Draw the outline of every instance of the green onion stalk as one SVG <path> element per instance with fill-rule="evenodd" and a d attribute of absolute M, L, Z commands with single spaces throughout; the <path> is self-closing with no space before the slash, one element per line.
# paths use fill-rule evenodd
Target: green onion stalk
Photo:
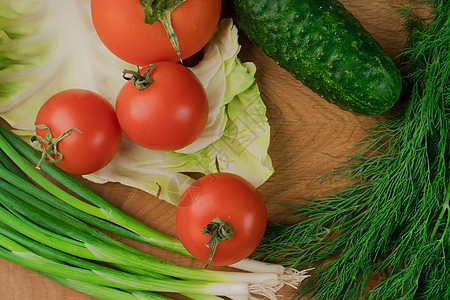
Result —
<path fill-rule="evenodd" d="M 63 277 L 41 272 L 37 272 L 38 274 L 67 287 L 71 288 L 78 291 L 93 297 L 100 299 L 142 300 L 161 300 L 172 299 L 167 297 L 153 293 L 149 292 L 132 290 L 121 290 L 114 288 L 107 287 L 95 284 L 88 283 L 81 281 L 69 279 Z M 207 300 L 207 298 L 202 298 L 202 300 Z"/>
<path fill-rule="evenodd" d="M 244 283 L 214 283 L 195 281 L 189 281 L 166 278 L 157 275 L 153 276 L 143 276 L 131 274 L 87 261 L 79 259 L 40 244 L 31 240 L 27 241 L 27 237 L 14 232 L 14 230 L 3 225 L 0 236 L 0 257 L 29 268 L 40 272 L 44 272 L 49 275 L 61 277 L 69 281 L 75 280 L 79 283 L 119 289 L 126 291 L 130 294 L 128 298 L 132 299 L 131 296 L 135 296 L 132 291 L 143 291 L 146 297 L 152 299 L 161 299 L 159 295 L 147 291 L 168 292 L 176 292 L 185 293 L 195 299 L 195 294 L 200 293 L 211 295 L 217 294 L 231 297 L 236 296 L 248 295 L 248 286 Z M 37 251 L 35 252 L 23 246 L 24 242 Z M 12 236 L 14 239 L 10 238 L 6 235 Z M 20 239 L 21 243 L 15 242 Z"/>
<path fill-rule="evenodd" d="M 42 171 L 79 196 L 93 204 L 86 203 L 59 188 L 40 174 L 36 169 L 29 165 L 28 161 L 34 165 L 38 164 L 41 158 L 41 154 L 28 144 L 4 126 L 0 124 L 0 135 L 4 138 L 0 140 L 0 148 L 8 151 L 7 156 L 31 178 L 50 193 L 58 198 L 59 205 L 64 205 L 64 210 L 69 210 L 79 218 L 88 218 L 84 220 L 98 227 L 119 235 L 191 257 L 190 253 L 185 249 L 179 240 L 158 231 L 129 216 L 89 189 L 64 171 L 52 164 L 45 164 L 41 166 Z M 262 273 L 276 273 L 285 278 L 288 284 L 296 284 L 297 280 L 302 280 L 304 274 L 277 264 L 270 264 L 255 260 L 245 259 L 237 263 L 231 267 L 251 272 Z M 13 165 L 13 172 L 20 173 Z"/>
<path fill-rule="evenodd" d="M 82 258 L 104 262 L 127 265 L 166 275 L 189 280 L 199 280 L 219 282 L 237 281 L 241 282 L 256 283 L 263 279 L 276 279 L 276 274 L 254 273 L 241 273 L 214 271 L 181 266 L 168 262 L 136 249 L 128 251 L 130 247 L 125 245 L 119 246 L 119 240 L 114 244 L 108 242 L 108 238 L 96 229 L 89 226 L 84 226 L 76 220 L 61 213 L 52 214 L 29 204 L 4 190 L 0 190 L 0 204 L 4 205 L 0 209 L 0 216 L 1 222 L 12 228 L 20 228 L 22 233 L 53 248 Z"/>
<path fill-rule="evenodd" d="M 45 211 L 48 207 L 37 202 L 32 205 L 35 198 L 29 196 L 29 204 L 18 196 L 25 196 L 19 191 L 13 194 L 8 192 L 4 180 L 0 187 L 0 227 L 3 231 L 9 229 L 18 229 L 24 235 L 36 241 L 37 245 L 46 245 L 50 248 L 86 260 L 112 264 L 119 269 L 123 264 L 129 268 L 142 269 L 146 271 L 146 277 L 138 276 L 128 273 L 119 274 L 107 272 L 110 283 L 98 276 L 99 272 L 98 267 L 90 272 L 85 271 L 86 265 L 81 265 L 83 269 L 73 268 L 74 262 L 65 256 L 63 261 L 68 263 L 71 267 L 59 264 L 52 264 L 45 260 L 38 260 L 33 255 L 23 254 L 24 250 L 19 251 L 20 246 L 8 247 L 12 244 L 3 238 L 0 244 L 10 252 L 3 251 L 0 256 L 6 259 L 34 270 L 65 278 L 118 288 L 141 289 L 161 292 L 195 293 L 232 297 L 249 297 L 258 285 L 253 286 L 244 282 L 248 280 L 258 282 L 268 278 L 274 280 L 277 274 L 252 274 L 236 273 L 236 278 L 232 272 L 223 272 L 192 268 L 180 266 L 158 259 L 144 252 L 140 252 L 111 238 L 97 230 L 62 212 L 51 213 Z M 47 253 L 42 257 L 56 257 L 61 261 L 61 255 L 57 256 L 54 252 Z M 263 290 L 261 294 L 275 298 Z M 14 191 L 15 187 L 9 187 L 9 191 Z M 131 275 L 132 283 L 127 281 Z M 189 280 L 177 280 L 173 278 L 187 279 Z M 199 297 L 188 296 L 194 299 Z"/>
<path fill-rule="evenodd" d="M 106 264 L 120 270 L 123 274 L 115 275 L 113 282 L 119 281 L 121 286 L 106 285 L 98 275 L 86 274 L 87 270 L 69 269 L 63 264 L 40 264 L 26 255 L 26 259 L 5 246 L 1 256 L 6 259 L 16 262 L 64 283 L 79 287 L 84 284 L 86 290 L 110 292 L 109 288 L 104 291 L 103 286 L 133 290 L 133 292 L 123 291 L 129 297 L 137 296 L 135 291 L 144 288 L 137 283 L 122 282 L 120 278 L 139 276 L 132 279 L 138 282 L 155 281 L 154 276 L 165 276 L 160 281 L 170 283 L 170 289 L 144 284 L 147 291 L 171 291 L 188 294 L 196 294 L 190 298 L 199 299 L 206 293 L 234 298 L 247 297 L 251 294 L 260 294 L 272 299 L 276 297 L 275 292 L 285 284 L 295 286 L 306 276 L 304 272 L 250 260 L 246 260 L 236 266 L 253 272 L 234 272 L 214 271 L 181 266 L 158 258 L 130 246 L 111 237 L 95 227 L 135 240 L 190 256 L 178 240 L 153 229 L 124 213 L 55 166 L 46 164 L 42 165 L 42 170 L 66 187 L 85 199 L 89 199 L 90 203 L 85 202 L 61 189 L 47 179 L 31 165 L 40 159 L 38 152 L 3 126 L 0 126 L 0 161 L 2 166 L 0 172 L 0 211 L 1 229 L 10 228 L 18 229 L 22 234 L 41 244 L 71 256 Z M 198 286 L 189 291 L 189 283 L 203 283 L 202 289 Z M 3 240 L 7 244 L 19 248 L 21 241 L 9 244 Z M 178 283 L 177 288 L 173 289 L 172 280 Z M 234 292 L 234 285 L 239 291 Z"/>

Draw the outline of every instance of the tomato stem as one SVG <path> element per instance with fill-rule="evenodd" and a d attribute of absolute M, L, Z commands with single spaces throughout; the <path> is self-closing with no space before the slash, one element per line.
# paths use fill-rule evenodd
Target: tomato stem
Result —
<path fill-rule="evenodd" d="M 144 68 L 149 68 L 147 71 L 142 74 L 140 74 L 140 68 L 141 67 L 137 66 L 137 71 L 129 70 L 125 69 L 123 72 L 123 78 L 126 80 L 131 80 L 138 90 L 142 90 L 148 87 L 154 80 L 154 78 L 150 77 L 150 73 L 155 69 L 155 64 L 151 64 Z M 127 76 L 130 75 L 132 76 Z"/>
<path fill-rule="evenodd" d="M 166 32 L 171 43 L 179 58 L 180 62 L 182 62 L 178 39 L 172 26 L 171 19 L 171 13 L 180 5 L 187 0 L 140 0 L 140 4 L 144 7 L 144 19 L 145 23 L 149 24 L 153 24 L 159 20 L 162 24 Z"/>
<path fill-rule="evenodd" d="M 63 157 L 62 153 L 58 151 L 57 146 L 58 142 L 69 135 L 74 129 L 81 133 L 80 129 L 75 128 L 71 128 L 59 136 L 60 137 L 53 138 L 51 131 L 49 127 L 43 124 L 34 126 L 39 129 L 46 129 L 46 137 L 44 138 L 38 135 L 31 137 L 31 142 L 39 142 L 47 146 L 43 149 L 41 157 L 35 168 L 40 169 L 41 165 L 45 162 L 46 158 L 50 163 L 57 163 L 61 161 Z M 54 158 L 56 155 L 57 159 Z"/>
<path fill-rule="evenodd" d="M 177 36 L 172 26 L 171 19 L 171 11 L 167 11 L 164 16 L 161 17 L 160 20 L 163 26 L 166 31 L 172 46 L 176 52 L 181 63 L 182 59 Z"/>
<path fill-rule="evenodd" d="M 210 252 L 208 260 L 205 266 L 205 270 L 209 266 L 215 254 L 217 246 L 220 242 L 225 240 L 229 240 L 233 237 L 234 232 L 230 224 L 218 217 L 216 217 L 207 225 L 201 230 L 202 234 L 210 233 L 210 238 L 205 245 L 210 248 Z"/>

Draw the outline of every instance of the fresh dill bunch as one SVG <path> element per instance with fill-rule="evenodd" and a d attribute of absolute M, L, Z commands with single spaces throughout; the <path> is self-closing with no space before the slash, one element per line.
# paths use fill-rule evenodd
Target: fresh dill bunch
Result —
<path fill-rule="evenodd" d="M 324 176 L 348 180 L 349 184 L 343 188 L 326 192 L 294 207 L 292 211 L 294 222 L 287 224 L 271 224 L 257 252 L 267 260 L 301 268 L 316 267 L 307 283 L 302 286 L 296 296 L 301 297 L 309 293 L 315 299 L 450 299 L 450 217 L 449 213 L 450 183 L 450 2 L 446 0 L 414 2 L 430 6 L 430 16 L 424 20 L 413 14 L 412 7 L 400 6 L 400 12 L 405 19 L 405 27 L 408 31 L 408 39 L 401 56 L 407 102 L 404 111 L 368 129 L 367 137 L 360 144 L 360 150 L 353 152 L 343 166 Z M 383 277 L 375 287 L 369 289 L 368 284 L 373 277 Z"/>

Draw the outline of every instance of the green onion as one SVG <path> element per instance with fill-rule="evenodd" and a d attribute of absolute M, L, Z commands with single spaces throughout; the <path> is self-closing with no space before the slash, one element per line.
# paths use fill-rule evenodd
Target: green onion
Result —
<path fill-rule="evenodd" d="M 50 274 L 41 272 L 37 272 L 37 273 L 54 281 L 63 285 L 91 296 L 100 299 L 110 299 L 133 300 L 160 300 L 171 299 L 154 293 L 142 291 L 127 291 L 84 282 Z"/>
<path fill-rule="evenodd" d="M 192 257 L 184 248 L 179 240 L 166 235 L 151 228 L 127 215 L 99 196 L 53 164 L 44 164 L 41 168 L 44 172 L 53 178 L 67 188 L 71 190 L 76 194 L 96 205 L 90 208 L 87 203 L 76 198 L 60 189 L 43 177 L 33 168 L 27 163 L 23 163 L 26 159 L 35 165 L 40 159 L 40 154 L 28 144 L 0 124 L 0 147 L 8 149 L 8 156 L 26 172 L 28 176 L 34 175 L 31 177 L 40 184 L 42 183 L 47 190 L 53 194 L 58 196 L 54 202 L 66 202 L 67 206 L 61 207 L 62 203 L 57 205 L 68 213 L 88 222 L 93 225 L 125 237 L 173 251 L 187 256 Z M 284 283 L 291 285 L 296 285 L 305 278 L 305 272 L 299 272 L 290 268 L 285 268 L 280 265 L 268 264 L 258 261 L 245 259 L 240 262 L 233 265 L 232 267 L 255 273 L 276 273 L 280 275 L 280 279 L 283 278 Z M 15 184 L 21 188 L 22 184 Z M 93 215 L 89 212 L 95 212 Z M 72 209 L 77 207 L 80 209 Z"/>
<path fill-rule="evenodd" d="M 0 222 L 0 235 L 4 235 L 6 237 L 27 248 L 37 254 L 44 257 L 52 257 L 53 260 L 58 261 L 62 261 L 73 266 L 75 266 L 86 269 L 97 270 L 106 273 L 110 272 L 110 269 L 104 266 L 96 264 L 92 261 L 84 260 L 49 247 L 43 244 L 37 242 L 25 236 L 13 229 L 6 226 Z M 151 272 L 146 272 L 140 275 L 161 280 L 166 280 L 168 279 L 173 280 L 173 278 L 165 276 L 164 275 Z M 196 300 L 213 299 L 217 298 L 210 295 L 190 294 L 184 294 L 184 295 Z M 120 275 L 121 273 L 114 270 L 112 271 Z M 44 276 L 48 277 L 49 273 L 45 273 Z M 63 278 L 59 280 L 67 280 L 67 278 Z M 136 290 L 132 292 L 136 295 Z M 155 297 L 151 293 L 150 296 Z"/>
<path fill-rule="evenodd" d="M 106 242 L 99 238 L 100 233 L 96 234 L 96 229 L 92 228 L 87 233 L 84 227 L 79 228 L 81 225 L 70 217 L 67 217 L 62 214 L 51 214 L 30 205 L 13 195 L 3 190 L 0 190 L 0 202 L 11 211 L 17 212 L 20 214 L 14 214 L 3 208 L 0 208 L 0 218 L 4 223 L 13 228 L 20 226 L 21 230 L 32 238 L 59 250 L 81 257 L 108 263 L 109 262 L 136 267 L 159 273 L 184 279 L 220 282 L 238 281 L 254 283 L 259 282 L 265 279 L 276 280 L 277 278 L 276 274 L 263 274 L 251 273 L 243 275 L 239 273 L 206 270 L 181 266 L 156 258 L 147 253 L 135 251 L 130 251 L 123 248 Z M 24 218 L 29 218 L 45 225 L 41 227 Z M 52 231 L 48 230 L 52 227 Z"/>
<path fill-rule="evenodd" d="M 170 250 L 191 257 L 178 240 L 151 228 L 124 213 L 105 200 L 88 189 L 69 175 L 53 165 L 44 164 L 41 169 L 62 185 L 89 202 L 85 202 L 70 194 L 47 179 L 30 164 L 40 159 L 38 152 L 25 142 L 4 127 L 0 125 L 0 166 L 0 179 L 0 217 L 2 225 L 10 228 L 19 229 L 21 233 L 33 239 L 41 245 L 46 245 L 65 254 L 82 259 L 109 265 L 122 272 L 114 281 L 118 281 L 117 285 L 111 287 L 135 290 L 143 287 L 121 282 L 119 277 L 128 278 L 127 276 L 155 277 L 159 280 L 177 280 L 182 286 L 188 279 L 190 283 L 200 281 L 210 287 L 221 288 L 223 284 L 229 288 L 235 283 L 240 289 L 245 285 L 248 293 L 262 294 L 275 299 L 275 292 L 284 284 L 295 286 L 306 277 L 304 272 L 246 259 L 233 266 L 247 270 L 253 273 L 213 271 L 182 266 L 158 258 L 130 246 L 113 238 L 95 227 L 132 239 Z M 63 274 L 71 271 L 66 266 L 57 270 L 49 270 L 21 256 L 13 255 L 7 251 L 2 253 L 3 257 L 55 277 L 67 283 L 68 279 L 85 282 L 89 278 L 87 284 L 95 290 L 95 285 L 102 284 L 101 278 L 76 268 L 70 278 Z M 179 292 L 189 292 L 192 299 L 209 299 L 211 295 L 194 294 L 186 287 Z M 54 254 L 45 254 L 45 257 L 54 257 Z"/>
<path fill-rule="evenodd" d="M 17 167 L 6 155 L 1 149 L 0 151 L 0 160 L 2 163 L 2 164 L 6 171 L 7 170 L 11 172 L 15 175 L 23 179 L 27 180 L 26 176 L 20 171 Z"/>
<path fill-rule="evenodd" d="M 250 260 L 237 264 L 243 268 L 259 270 L 253 273 L 214 271 L 182 266 L 160 259 L 117 240 L 96 228 L 97 227 L 122 236 L 157 246 L 190 256 L 178 240 L 157 231 L 130 217 L 82 185 L 69 175 L 52 165 L 42 165 L 43 171 L 48 168 L 55 179 L 64 186 L 68 184 L 77 195 L 89 200 L 90 204 L 81 200 L 55 185 L 32 166 L 21 153 L 37 154 L 37 151 L 0 125 L 0 179 L 0 231 L 3 235 L 0 239 L 1 250 L 0 256 L 78 288 L 82 286 L 92 292 L 114 292 L 104 287 L 122 289 L 127 298 L 136 296 L 137 290 L 149 291 L 186 293 L 193 299 L 216 299 L 215 295 L 223 295 L 238 299 L 253 294 L 265 295 L 270 298 L 276 298 L 275 293 L 284 283 L 297 285 L 305 275 L 301 273 L 284 273 L 286 269 Z M 15 237 L 13 242 L 6 237 L 8 230 L 19 230 L 21 236 L 27 236 L 29 240 Z M 106 269 L 98 270 L 99 264 L 104 264 Z M 86 261 L 92 262 L 95 266 L 85 266 Z M 152 295 L 143 293 L 144 298 Z M 12 250 L 20 248 L 24 252 Z M 174 289 L 174 281 L 178 285 Z M 5 137 L 11 140 L 11 145 Z"/>
<path fill-rule="evenodd" d="M 218 283 L 187 281 L 172 279 L 159 279 L 130 274 L 118 271 L 97 265 L 95 269 L 80 268 L 47 258 L 29 250 L 4 235 L 0 234 L 0 257 L 31 269 L 66 278 L 99 285 L 121 289 L 132 289 L 148 291 L 167 292 L 200 293 L 213 295 L 234 296 L 249 296 L 249 291 L 248 284 L 242 283 Z"/>
<path fill-rule="evenodd" d="M 40 158 L 39 153 L 25 142 L 16 136 L 2 125 L 0 127 L 0 147 L 7 156 L 26 174 L 39 185 L 50 193 L 76 208 L 98 218 L 108 220 L 130 230 L 140 236 L 135 238 L 143 242 L 189 256 L 189 254 L 178 240 L 151 228 L 126 214 L 84 186 L 72 177 L 51 163 L 40 166 L 42 170 L 61 184 L 92 203 L 92 205 L 78 199 L 57 186 L 44 177 L 32 166 L 27 161 L 27 160 L 33 164 L 37 164 Z"/>
<path fill-rule="evenodd" d="M 82 229 L 86 232 L 105 242 L 121 247 L 128 250 L 135 251 L 135 249 L 121 242 L 98 230 L 97 230 L 81 221 L 92 221 L 91 219 L 95 217 L 77 210 L 64 202 L 58 201 L 58 199 L 52 195 L 45 192 L 29 182 L 18 177 L 4 169 L 0 168 L 0 177 L 6 181 L 0 181 L 0 189 L 8 193 L 13 195 L 19 199 L 15 204 L 18 205 L 22 201 L 37 209 L 43 210 L 54 217 L 59 219 L 64 222 L 69 223 L 81 230 Z M 53 214 L 54 210 L 62 206 L 76 215 L 81 214 L 81 219 L 79 220 L 63 211 L 59 214 Z M 98 225 L 98 223 L 105 220 L 97 219 L 93 222 Z M 102 226 L 101 229 L 108 229 L 108 226 Z M 69 207 L 66 207 L 62 204 L 65 204 Z M 118 231 L 110 231 L 114 233 Z"/>
<path fill-rule="evenodd" d="M 0 168 L 0 178 L 1 178 L 22 191 L 23 199 L 27 193 L 27 197 L 34 197 L 33 201 L 37 201 L 40 203 L 46 203 L 47 206 L 50 206 L 63 211 L 70 215 L 90 224 L 95 224 L 95 226 L 113 233 L 135 240 L 139 240 L 139 235 L 136 234 L 122 227 L 103 219 L 101 219 L 82 211 L 74 207 L 51 194 L 48 193 L 33 184 L 21 174 L 19 170 L 14 165 L 14 169 L 8 168 L 6 165 L 10 159 L 0 150 L 0 164 L 6 168 Z"/>
<path fill-rule="evenodd" d="M 197 284 L 193 281 L 183 281 L 171 279 L 160 274 L 146 272 L 146 277 L 138 276 L 107 269 L 99 265 L 95 265 L 46 246 L 47 244 L 76 255 L 80 255 L 90 260 L 99 260 L 108 263 L 115 254 L 118 258 L 111 260 L 117 264 L 133 261 L 133 257 L 127 258 L 116 253 L 111 255 L 111 250 L 98 248 L 98 245 L 92 247 L 97 250 L 92 254 L 88 251 L 80 251 L 83 247 L 83 242 L 70 241 L 53 233 L 37 227 L 23 219 L 21 224 L 21 218 L 4 208 L 0 208 L 0 233 L 4 235 L 2 240 L 0 235 L 0 245 L 15 253 L 0 252 L 0 256 L 13 262 L 35 270 L 52 274 L 78 280 L 82 280 L 92 283 L 106 285 L 118 288 L 147 289 L 154 291 L 216 294 L 228 296 L 242 295 L 243 292 L 246 296 L 250 291 L 248 283 L 238 282 L 226 282 L 214 283 L 205 281 Z M 17 254 L 25 251 L 25 247 L 6 239 L 5 234 L 11 235 L 12 228 L 20 228 L 21 232 L 36 240 L 36 242 L 29 240 L 23 236 L 15 235 L 15 239 L 29 247 L 33 247 L 42 253 L 42 257 L 53 257 L 58 261 L 62 260 L 72 265 L 79 265 L 83 270 L 74 269 L 58 264 L 51 264 L 47 261 L 36 260 L 35 254 Z M 147 268 L 148 271 L 165 271 L 171 267 L 161 264 L 153 268 Z M 87 269 L 95 269 L 95 274 L 85 271 Z M 105 276 L 114 282 L 111 283 L 104 281 Z M 146 268 L 142 262 L 137 268 Z M 152 264 L 150 260 L 143 263 Z M 206 270 L 196 269 L 202 273 Z M 207 273 L 212 274 L 216 271 L 209 271 Z M 94 253 L 103 253 L 101 256 Z M 13 222 L 15 218 L 18 222 Z M 86 249 L 91 248 L 87 245 Z M 154 283 L 150 285 L 149 281 Z"/>

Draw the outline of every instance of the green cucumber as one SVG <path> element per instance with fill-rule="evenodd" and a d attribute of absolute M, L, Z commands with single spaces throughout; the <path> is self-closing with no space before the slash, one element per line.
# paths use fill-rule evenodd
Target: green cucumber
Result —
<path fill-rule="evenodd" d="M 399 71 L 395 64 L 378 43 L 353 15 L 337 0 L 231 0 L 230 8 L 234 20 L 239 29 L 247 36 L 252 43 L 320 96 L 344 109 L 359 115 L 378 115 L 386 112 L 398 101 L 402 87 L 402 79 Z"/>

